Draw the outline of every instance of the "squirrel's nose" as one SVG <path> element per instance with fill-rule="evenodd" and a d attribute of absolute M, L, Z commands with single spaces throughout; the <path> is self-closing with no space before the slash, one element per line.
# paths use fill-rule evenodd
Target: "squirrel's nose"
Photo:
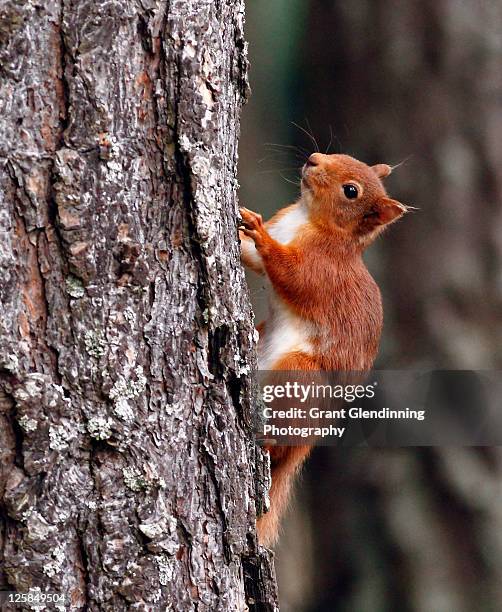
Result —
<path fill-rule="evenodd" d="M 315 154 L 310 155 L 306 163 L 307 168 L 308 167 L 313 167 L 317 166 L 321 163 L 322 159 L 322 154 L 317 153 L 313 153 Z"/>

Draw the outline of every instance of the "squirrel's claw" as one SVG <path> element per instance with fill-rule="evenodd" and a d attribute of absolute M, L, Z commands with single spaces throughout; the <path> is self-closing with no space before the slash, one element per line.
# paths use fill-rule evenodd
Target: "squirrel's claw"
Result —
<path fill-rule="evenodd" d="M 259 230 L 263 228 L 263 220 L 261 215 L 243 207 L 239 209 L 242 220 L 242 226 L 238 229 L 246 230 Z"/>

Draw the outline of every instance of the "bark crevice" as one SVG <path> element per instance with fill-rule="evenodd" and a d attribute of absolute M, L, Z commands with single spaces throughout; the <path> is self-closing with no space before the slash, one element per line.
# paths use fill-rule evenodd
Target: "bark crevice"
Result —
<path fill-rule="evenodd" d="M 253 324 L 237 239 L 237 142 L 246 63 L 242 35 L 243 3 L 193 1 L 142 5 L 116 0 L 106 4 L 50 0 L 33 13 L 29 3 L 12 9 L 21 19 L 0 48 L 1 64 L 15 67 L 5 72 L 0 101 L 13 100 L 0 116 L 0 148 L 8 163 L 0 168 L 0 260 L 8 292 L 0 288 L 0 384 L 11 394 L 15 407 L 0 416 L 0 436 L 8 486 L 1 505 L 7 515 L 0 538 L 1 558 L 11 587 L 21 591 L 31 587 L 66 594 L 74 608 L 116 612 L 129 609 L 244 610 L 245 586 L 241 559 L 256 557 L 255 510 L 264 494 L 263 457 L 251 438 L 250 373 L 255 365 Z M 260 574 L 271 603 L 275 596 L 271 567 Z"/>

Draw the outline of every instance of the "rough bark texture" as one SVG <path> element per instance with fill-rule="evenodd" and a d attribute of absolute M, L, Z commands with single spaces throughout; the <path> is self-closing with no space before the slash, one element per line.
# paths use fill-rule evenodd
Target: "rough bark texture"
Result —
<path fill-rule="evenodd" d="M 73 609 L 110 610 L 276 610 L 273 568 L 268 554 L 257 550 L 253 521 L 264 494 L 266 467 L 252 440 L 249 373 L 253 365 L 254 330 L 239 255 L 236 227 L 236 172 L 239 111 L 247 89 L 242 2 L 201 0 L 163 2 L 114 0 L 95 2 L 11 0 L 0 5 L 0 153 L 1 157 L 0 256 L 1 274 L 0 297 L 0 586 L 18 591 L 34 588 L 65 594 Z"/>

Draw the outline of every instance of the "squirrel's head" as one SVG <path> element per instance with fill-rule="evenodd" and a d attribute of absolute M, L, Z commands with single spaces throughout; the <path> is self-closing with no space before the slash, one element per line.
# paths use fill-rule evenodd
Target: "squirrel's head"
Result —
<path fill-rule="evenodd" d="M 406 206 L 388 197 L 381 180 L 391 173 L 391 167 L 385 164 L 370 166 L 347 155 L 337 154 L 327 155 L 315 152 L 308 159 L 302 170 L 302 197 L 308 203 L 309 213 L 313 221 L 321 224 L 325 227 L 341 230 L 354 238 L 363 245 L 369 244 L 382 229 L 402 216 L 407 210 Z"/>

